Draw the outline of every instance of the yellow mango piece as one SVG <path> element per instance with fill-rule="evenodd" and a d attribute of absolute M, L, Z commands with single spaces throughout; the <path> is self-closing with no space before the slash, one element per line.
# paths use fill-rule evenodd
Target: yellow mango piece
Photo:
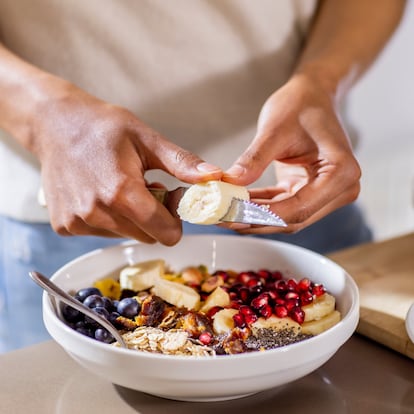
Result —
<path fill-rule="evenodd" d="M 121 295 L 121 288 L 119 282 L 111 278 L 104 278 L 106 279 L 97 280 L 94 284 L 93 286 L 97 288 L 101 291 L 102 295 L 107 297 L 113 300 L 119 300 Z"/>

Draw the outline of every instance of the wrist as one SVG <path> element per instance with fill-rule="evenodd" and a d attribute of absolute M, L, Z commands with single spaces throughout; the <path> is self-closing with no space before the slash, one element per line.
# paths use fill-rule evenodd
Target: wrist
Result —
<path fill-rule="evenodd" d="M 352 67 L 345 69 L 347 70 L 339 68 L 338 65 L 327 62 L 306 62 L 302 63 L 299 63 L 292 76 L 306 79 L 312 83 L 329 96 L 335 102 L 340 101 L 347 93 L 350 90 L 356 79 L 358 71 L 356 67 Z"/>
<path fill-rule="evenodd" d="M 28 91 L 28 103 L 25 108 L 24 114 L 25 118 L 25 146 L 33 153 L 38 156 L 45 144 L 41 142 L 42 137 L 48 138 L 45 134 L 41 133 L 43 122 L 49 120 L 56 120 L 56 110 L 73 92 L 76 87 L 68 81 L 44 72 L 33 78 Z"/>
<path fill-rule="evenodd" d="M 24 147 L 31 152 L 36 153 L 36 135 L 34 132 L 36 128 L 36 123 L 42 120 L 42 110 L 48 102 L 53 102 L 60 97 L 64 96 L 71 84 L 66 81 L 39 69 L 28 63 L 23 61 L 0 45 L 0 59 L 1 63 L 0 74 L 0 127 L 8 132 Z"/>

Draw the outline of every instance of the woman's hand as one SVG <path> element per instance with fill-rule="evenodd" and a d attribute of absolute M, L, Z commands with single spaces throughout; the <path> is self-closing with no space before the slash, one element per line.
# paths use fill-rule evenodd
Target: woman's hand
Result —
<path fill-rule="evenodd" d="M 219 168 L 206 163 L 193 154 L 175 145 L 146 125 L 125 109 L 104 102 L 67 83 L 58 81 L 59 87 L 54 86 L 47 99 L 37 106 L 31 125 L 31 134 L 34 138 L 34 151 L 41 163 L 42 181 L 52 226 L 56 232 L 62 235 L 95 235 L 111 237 L 127 237 L 149 243 L 157 241 L 167 245 L 175 244 L 181 238 L 181 222 L 147 191 L 144 172 L 151 169 L 161 169 L 181 180 L 191 183 L 213 179 L 220 179 L 222 172 Z"/>
<path fill-rule="evenodd" d="M 276 161 L 277 184 L 273 187 L 251 190 L 251 198 L 258 203 L 270 205 L 270 209 L 284 219 L 288 224 L 288 228 L 231 226 L 243 233 L 295 232 L 307 226 L 336 209 L 356 199 L 359 193 L 361 171 L 352 151 L 349 141 L 337 115 L 333 98 L 320 87 L 316 79 L 312 79 L 302 74 L 294 77 L 271 96 L 264 105 L 259 117 L 257 133 L 251 144 L 230 169 L 224 174 L 223 179 L 234 184 L 247 185 L 258 179 L 266 167 L 272 162 Z"/>

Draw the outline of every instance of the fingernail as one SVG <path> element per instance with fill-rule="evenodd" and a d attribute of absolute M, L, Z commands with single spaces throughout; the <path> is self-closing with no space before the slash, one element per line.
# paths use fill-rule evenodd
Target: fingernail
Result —
<path fill-rule="evenodd" d="M 196 166 L 197 170 L 204 173 L 207 172 L 209 173 L 214 172 L 220 171 L 222 170 L 218 167 L 208 163 L 204 162 L 201 163 Z"/>
<path fill-rule="evenodd" d="M 236 178 L 241 176 L 245 174 L 246 170 L 243 166 L 236 164 L 238 165 L 234 165 L 229 169 L 225 172 L 226 177 L 227 176 L 236 177 Z"/>

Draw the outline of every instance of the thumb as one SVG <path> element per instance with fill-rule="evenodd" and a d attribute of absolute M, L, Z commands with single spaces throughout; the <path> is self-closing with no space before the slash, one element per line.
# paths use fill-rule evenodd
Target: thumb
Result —
<path fill-rule="evenodd" d="M 206 162 L 195 154 L 176 145 L 168 141 L 163 141 L 162 145 L 155 147 L 150 158 L 150 168 L 156 168 L 161 169 L 176 177 L 179 180 L 190 183 L 196 183 L 211 180 L 220 180 L 223 173 L 222 169 L 215 165 Z"/>
<path fill-rule="evenodd" d="M 248 185 L 257 180 L 263 173 L 273 159 L 273 153 L 269 150 L 268 145 L 265 145 L 264 140 L 259 139 L 255 139 L 246 150 L 235 162 L 230 168 L 223 173 L 222 179 L 224 181 L 238 185 Z"/>

